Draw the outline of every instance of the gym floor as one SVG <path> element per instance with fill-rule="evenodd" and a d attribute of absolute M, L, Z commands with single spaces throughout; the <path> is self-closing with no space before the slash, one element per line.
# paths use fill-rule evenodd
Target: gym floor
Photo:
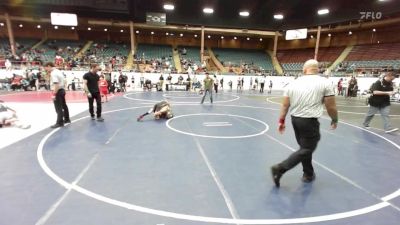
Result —
<path fill-rule="evenodd" d="M 279 189 L 274 186 L 269 169 L 272 165 L 281 161 L 298 148 L 290 121 L 284 134 L 279 134 L 277 130 L 281 93 L 263 94 L 248 92 L 239 93 L 225 91 L 214 95 L 214 104 L 210 104 L 208 97 L 203 105 L 199 104 L 202 96 L 192 92 L 147 92 L 135 91 L 112 97 L 103 107 L 105 122 L 92 121 L 89 116 L 86 100 L 81 92 L 67 92 L 67 100 L 72 116 L 72 124 L 55 130 L 48 128 L 56 119 L 53 105 L 49 102 L 50 94 L 45 92 L 22 92 L 0 95 L 0 99 L 16 109 L 22 119 L 32 124 L 32 129 L 0 128 L 1 141 L 0 154 L 0 224 L 9 225 L 32 224 L 87 225 L 131 224 L 145 225 L 238 224 L 313 224 L 322 225 L 353 224 L 374 225 L 378 224 L 397 225 L 400 218 L 400 178 L 399 174 L 400 148 L 399 133 L 384 134 L 380 116 L 376 115 L 369 131 L 360 126 L 368 107 L 362 98 L 336 98 L 341 122 L 336 130 L 330 130 L 330 119 L 325 115 L 320 119 L 322 137 L 314 156 L 314 165 L 317 178 L 313 183 L 301 183 L 301 164 L 284 175 Z M 135 119 L 148 110 L 154 103 L 164 99 L 170 100 L 175 117 L 169 120 L 155 120 L 149 115 L 140 123 Z M 400 104 L 393 104 L 391 108 L 391 122 L 394 127 L 400 127 Z"/>

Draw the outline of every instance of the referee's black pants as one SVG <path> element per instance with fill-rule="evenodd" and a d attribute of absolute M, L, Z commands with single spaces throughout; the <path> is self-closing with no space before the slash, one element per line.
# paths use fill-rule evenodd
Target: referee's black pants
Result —
<path fill-rule="evenodd" d="M 70 120 L 69 115 L 69 111 L 68 107 L 66 103 L 65 97 L 66 93 L 64 89 L 62 88 L 57 91 L 54 101 L 55 110 L 57 114 L 57 119 L 56 124 L 60 125 L 64 125 L 64 121 L 68 121 Z"/>
<path fill-rule="evenodd" d="M 292 116 L 292 123 L 294 130 L 297 142 L 299 144 L 300 148 L 280 164 L 283 173 L 291 169 L 301 162 L 303 167 L 303 171 L 305 175 L 310 176 L 314 175 L 314 170 L 312 164 L 312 155 L 317 146 L 320 139 L 320 124 L 317 118 L 306 118 L 296 117 Z"/>

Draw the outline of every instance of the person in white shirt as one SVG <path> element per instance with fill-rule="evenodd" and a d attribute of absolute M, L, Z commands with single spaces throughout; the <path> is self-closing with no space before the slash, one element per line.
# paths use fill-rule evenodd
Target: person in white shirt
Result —
<path fill-rule="evenodd" d="M 260 84 L 260 93 L 264 93 L 265 79 L 264 75 L 263 77 L 262 75 L 259 80 Z"/>
<path fill-rule="evenodd" d="M 64 87 L 64 77 L 60 70 L 56 69 L 53 62 L 49 62 L 47 63 L 46 63 L 44 68 L 48 74 L 49 72 L 50 74 L 51 83 L 53 86 L 52 91 L 52 97 L 57 115 L 57 120 L 55 124 L 50 127 L 53 128 L 63 127 L 65 123 L 71 123 L 69 115 L 69 111 L 65 98 L 66 93 Z"/>
<path fill-rule="evenodd" d="M 11 70 L 12 68 L 12 64 L 10 60 L 8 59 L 6 59 L 5 64 L 6 71 L 7 70 Z"/>
<path fill-rule="evenodd" d="M 281 108 L 278 131 L 282 134 L 285 130 L 285 118 L 290 108 L 291 119 L 299 149 L 282 162 L 271 167 L 272 178 L 277 188 L 280 186 L 280 179 L 283 174 L 302 162 L 303 170 L 302 182 L 312 182 L 315 178 L 314 169 L 312 165 L 312 155 L 320 139 L 320 126 L 318 118 L 322 116 L 324 105 L 327 110 L 328 114 L 331 118 L 331 129 L 336 129 L 338 121 L 338 114 L 337 112 L 334 93 L 328 80 L 318 74 L 318 62 L 312 59 L 305 62 L 303 69 L 304 76 L 298 78 L 290 83 L 285 90 Z"/>

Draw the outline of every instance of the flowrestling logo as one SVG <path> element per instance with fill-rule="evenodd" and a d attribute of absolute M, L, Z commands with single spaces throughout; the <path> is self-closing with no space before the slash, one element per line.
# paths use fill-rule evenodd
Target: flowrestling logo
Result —
<path fill-rule="evenodd" d="M 361 17 L 359 18 L 362 20 L 367 20 L 369 19 L 378 20 L 382 18 L 382 12 L 375 12 L 371 11 L 368 11 L 364 12 L 360 12 Z"/>

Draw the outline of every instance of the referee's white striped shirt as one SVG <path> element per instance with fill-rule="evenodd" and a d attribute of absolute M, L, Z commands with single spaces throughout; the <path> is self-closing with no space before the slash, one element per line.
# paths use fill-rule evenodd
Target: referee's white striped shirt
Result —
<path fill-rule="evenodd" d="M 304 75 L 299 77 L 288 85 L 284 91 L 284 96 L 289 97 L 290 105 L 290 115 L 297 117 L 308 118 L 318 118 L 322 116 L 323 112 L 324 105 L 323 101 L 324 97 L 329 96 L 334 96 L 334 93 L 328 80 L 320 75 Z"/>

